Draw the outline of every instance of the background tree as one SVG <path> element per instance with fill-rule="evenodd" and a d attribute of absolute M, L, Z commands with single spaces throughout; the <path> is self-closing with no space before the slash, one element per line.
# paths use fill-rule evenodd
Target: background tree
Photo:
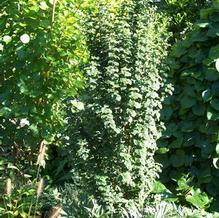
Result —
<path fill-rule="evenodd" d="M 0 123 L 1 140 L 3 152 L 12 158 L 14 162 L 24 163 L 33 161 L 32 156 L 38 151 L 40 142 L 45 139 L 49 144 L 57 140 L 57 135 L 65 122 L 65 99 L 75 96 L 78 90 L 82 88 L 83 82 L 82 74 L 80 72 L 80 65 L 86 58 L 84 47 L 83 37 L 78 26 L 79 13 L 71 0 L 66 1 L 61 1 L 57 4 L 55 12 L 55 19 L 52 23 L 52 11 L 53 5 L 48 1 L 15 1 L 11 2 L 5 1 L 1 2 L 1 7 L 0 11 L 1 19 L 0 27 L 1 31 L 1 55 L 0 94 Z"/>

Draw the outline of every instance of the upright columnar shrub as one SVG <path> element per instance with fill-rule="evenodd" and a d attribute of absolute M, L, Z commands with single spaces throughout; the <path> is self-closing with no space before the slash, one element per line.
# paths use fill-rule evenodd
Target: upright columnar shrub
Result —
<path fill-rule="evenodd" d="M 1 153 L 7 155 L 8 160 L 19 163 L 33 163 L 33 155 L 39 148 L 39 144 L 43 139 L 50 143 L 56 141 L 57 143 L 57 135 L 64 124 L 65 120 L 65 99 L 74 96 L 82 85 L 82 78 L 79 67 L 83 60 L 86 60 L 83 38 L 78 24 L 81 15 L 74 4 L 72 0 L 62 1 L 58 1 L 54 6 L 54 2 L 50 0 L 43 1 L 33 0 L 26 1 L 20 0 L 9 1 L 3 0 L 0 3 L 0 78 L 0 137 Z"/>
<path fill-rule="evenodd" d="M 71 141 L 78 137 L 77 143 L 73 143 L 74 171 L 79 174 L 87 190 L 97 198 L 115 218 L 123 206 L 127 208 L 134 206 L 142 208 L 150 193 L 152 184 L 156 177 L 160 167 L 155 162 L 153 156 L 156 149 L 156 140 L 159 135 L 159 129 L 156 124 L 159 120 L 159 111 L 161 107 L 158 91 L 163 84 L 162 77 L 164 69 L 163 61 L 166 55 L 168 33 L 166 33 L 167 19 L 156 12 L 156 8 L 150 6 L 148 2 L 144 0 L 123 1 L 120 9 L 116 12 L 106 6 L 100 6 L 97 12 L 87 22 L 87 40 L 90 53 L 90 63 L 86 69 L 87 81 L 87 88 L 85 93 L 81 98 L 84 104 L 84 110 L 73 117 L 73 123 L 79 117 L 77 124 L 80 128 L 80 132 L 75 132 Z"/>
<path fill-rule="evenodd" d="M 205 208 L 209 206 L 210 198 L 213 197 L 214 205 L 214 209 L 219 209 L 219 190 L 218 186 L 219 178 L 219 137 L 218 123 L 219 117 L 219 37 L 219 18 L 219 1 L 214 1 L 213 7 L 201 11 L 201 16 L 195 27 L 194 31 L 189 34 L 186 39 L 174 47 L 172 54 L 173 58 L 170 63 L 172 68 L 172 75 L 174 82 L 174 91 L 172 96 L 170 96 L 164 101 L 165 107 L 163 111 L 163 118 L 167 123 L 165 132 L 160 141 L 160 154 L 157 158 L 163 161 L 164 168 L 162 178 L 166 185 L 171 189 L 183 200 L 199 208 Z M 210 197 L 205 194 L 206 192 Z"/>

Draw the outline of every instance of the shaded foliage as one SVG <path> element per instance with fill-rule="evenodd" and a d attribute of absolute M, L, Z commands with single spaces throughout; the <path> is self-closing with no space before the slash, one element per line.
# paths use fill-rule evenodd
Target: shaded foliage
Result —
<path fill-rule="evenodd" d="M 201 15 L 192 32 L 182 41 L 175 46 L 172 52 L 172 58 L 170 61 L 172 81 L 174 86 L 172 95 L 165 99 L 162 114 L 162 118 L 166 123 L 166 129 L 163 135 L 159 141 L 159 149 L 160 155 L 156 156 L 163 164 L 162 181 L 172 190 L 178 195 L 179 199 L 192 205 L 198 208 L 208 208 L 213 196 L 213 209 L 218 211 L 218 197 L 219 193 L 218 186 L 219 171 L 218 162 L 218 112 L 219 108 L 218 101 L 218 84 L 219 80 L 218 63 L 219 52 L 218 47 L 218 12 L 219 4 L 216 0 L 212 7 L 201 11 Z"/>
<path fill-rule="evenodd" d="M 172 44 L 178 40 L 180 40 L 184 37 L 186 33 L 190 31 L 193 25 L 193 24 L 199 16 L 200 9 L 204 8 L 211 4 L 211 0 L 162 0 L 157 3 L 161 9 L 163 11 L 167 13 L 171 20 L 170 24 L 169 29 L 173 34 L 171 38 L 171 42 Z"/>

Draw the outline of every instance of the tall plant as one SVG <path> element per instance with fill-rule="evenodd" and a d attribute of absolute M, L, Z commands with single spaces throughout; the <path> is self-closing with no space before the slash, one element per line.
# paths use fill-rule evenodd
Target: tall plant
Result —
<path fill-rule="evenodd" d="M 159 121 L 159 111 L 161 107 L 158 91 L 163 84 L 162 77 L 165 67 L 163 61 L 166 56 L 168 34 L 167 27 L 168 20 L 156 12 L 156 8 L 149 5 L 147 0 L 131 0 L 123 1 L 121 7 L 116 13 L 105 5 L 100 5 L 97 12 L 86 22 L 87 28 L 86 34 L 90 55 L 89 65 L 86 69 L 87 81 L 86 92 L 80 97 L 85 106 L 83 111 L 74 115 L 72 121 L 79 131 L 73 131 L 72 141 L 78 136 L 77 142 L 72 143 L 74 160 L 73 175 L 79 175 L 79 182 L 104 205 L 113 217 L 120 214 L 122 208 L 129 208 L 135 206 L 142 208 L 150 193 L 151 187 L 160 168 L 155 162 L 153 156 L 156 149 L 156 140 L 159 135 L 159 129 L 156 125 Z M 77 108 L 83 109 L 81 102 L 74 102 Z"/>

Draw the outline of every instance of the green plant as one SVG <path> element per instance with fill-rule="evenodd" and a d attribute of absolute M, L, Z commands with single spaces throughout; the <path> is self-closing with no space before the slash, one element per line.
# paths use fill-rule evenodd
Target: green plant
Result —
<path fill-rule="evenodd" d="M 49 181 L 48 177 L 40 177 L 41 172 L 43 167 L 45 167 L 46 145 L 43 141 L 41 144 L 36 163 L 36 167 L 32 167 L 31 171 L 37 171 L 35 178 L 31 175 L 25 174 L 16 167 L 11 164 L 7 164 L 7 168 L 1 168 L 1 174 L 3 182 L 1 180 L 2 191 L 1 189 L 0 206 L 0 213 L 1 217 L 6 217 L 10 218 L 17 217 L 24 217 L 22 218 L 31 217 L 35 218 L 39 216 L 39 215 L 51 213 L 52 209 L 53 208 L 61 203 L 58 195 L 48 183 Z M 3 166 L 5 162 L 1 162 L 1 166 Z M 4 178 L 8 178 L 5 183 Z"/>
<path fill-rule="evenodd" d="M 43 180 L 38 181 L 34 179 L 32 181 L 26 179 L 26 181 L 18 182 L 12 180 L 11 192 L 9 193 L 2 194 L 0 198 L 0 217 L 5 218 L 21 217 L 23 218 L 32 217 L 34 218 L 44 214 L 48 216 L 51 212 L 52 208 L 60 205 L 61 201 L 55 197 L 54 193 L 54 189 L 47 185 L 44 187 L 42 187 L 43 183 L 42 182 Z"/>
<path fill-rule="evenodd" d="M 102 206 L 100 206 L 93 196 L 91 196 L 87 193 L 86 193 L 84 189 L 79 189 L 81 188 L 76 185 L 71 183 L 67 183 L 62 187 L 60 188 L 60 192 L 62 195 L 62 200 L 63 210 L 65 211 L 66 215 L 67 218 L 79 218 L 83 217 L 92 218 L 108 218 L 108 217 Z"/>
<path fill-rule="evenodd" d="M 132 1 L 122 1 L 121 8 L 113 12 L 106 4 L 100 5 L 96 13 L 92 14 L 86 23 L 87 30 L 86 34 L 90 57 L 89 65 L 86 69 L 87 87 L 84 93 L 74 104 L 72 117 L 70 121 L 70 142 L 72 146 L 72 151 L 68 150 L 72 159 L 72 174 L 78 185 L 97 200 L 98 204 L 102 205 L 111 217 L 121 217 L 123 209 L 129 212 L 134 208 L 142 210 L 146 201 L 150 201 L 150 193 L 152 184 L 157 176 L 159 169 L 153 158 L 156 147 L 156 139 L 160 133 L 156 125 L 159 121 L 159 110 L 161 106 L 157 92 L 163 84 L 162 77 L 165 67 L 163 61 L 166 56 L 168 34 L 166 30 L 168 21 L 164 16 L 157 13 L 156 8 L 149 5 L 147 1 Z M 79 112 L 75 112 L 75 106 L 84 105 Z"/>
<path fill-rule="evenodd" d="M 10 197 L 3 195 L 0 203 L 6 214 L 16 217 L 18 212 L 22 216 L 27 216 L 28 213 L 33 216 L 43 211 L 38 211 L 45 202 L 49 202 L 47 196 L 47 200 L 43 201 L 37 197 L 35 186 L 38 181 L 42 178 L 46 178 L 45 182 L 51 184 L 56 182 L 50 180 L 48 169 L 42 170 L 35 166 L 38 151 L 42 141 L 46 142 L 48 151 L 43 163 L 38 160 L 37 164 L 41 166 L 45 165 L 45 161 L 53 158 L 52 153 L 61 146 L 60 134 L 64 130 L 66 123 L 66 101 L 70 98 L 74 98 L 84 85 L 81 67 L 87 60 L 85 41 L 81 31 L 80 22 L 82 15 L 82 10 L 78 9 L 79 2 L 72 0 L 66 0 L 55 1 L 47 0 L 43 1 L 37 0 L 16 0 L 12 1 L 2 0 L 0 4 L 0 82 L 0 154 L 1 158 L 0 181 L 0 185 L 1 193 L 4 193 L 4 182 L 9 178 L 13 181 L 15 186 Z M 2 206 L 2 201 L 6 201 L 6 205 Z M 47 195 L 47 190 L 42 196 Z M 21 182 L 14 182 L 18 180 Z"/>
<path fill-rule="evenodd" d="M 179 0 L 181 1 L 175 0 L 161 0 L 160 2 L 159 0 L 159 5 L 163 11 L 165 11 L 172 21 L 168 24 L 170 24 L 169 29 L 173 34 L 171 38 L 171 42 L 174 43 L 174 42 L 182 39 L 188 31 L 190 31 L 193 25 L 193 24 L 198 17 L 199 15 L 200 9 L 205 7 L 211 3 L 211 0 Z"/>
<path fill-rule="evenodd" d="M 80 66 L 86 59 L 85 43 L 79 26 L 80 12 L 74 4 L 74 0 L 60 1 L 56 4 L 55 11 L 51 1 L 38 1 L 32 0 L 28 1 L 9 1 L 3 0 L 0 4 L 0 16 L 1 20 L 0 25 L 0 59 L 1 69 L 0 78 L 1 82 L 0 87 L 0 134 L 2 153 L 7 154 L 8 160 L 13 161 L 15 165 L 26 166 L 30 166 L 37 153 L 39 143 L 44 139 L 57 147 L 60 144 L 57 135 L 63 128 L 66 122 L 65 107 L 65 100 L 76 95 L 78 90 L 83 87 L 83 77 L 80 71 Z"/>
<path fill-rule="evenodd" d="M 209 213 L 203 210 L 192 209 L 190 208 L 184 207 L 180 205 L 175 204 L 171 204 L 164 201 L 162 201 L 154 208 L 154 212 L 151 216 L 151 217 L 156 218 L 167 218 L 165 217 L 172 218 L 217 218 L 219 214 L 217 213 Z"/>
<path fill-rule="evenodd" d="M 180 201 L 194 206 L 197 208 L 207 209 L 212 204 L 211 210 L 218 210 L 219 195 L 218 184 L 219 179 L 218 154 L 218 112 L 219 108 L 218 99 L 218 86 L 219 82 L 218 61 L 219 53 L 218 28 L 219 24 L 218 19 L 218 15 L 219 2 L 215 0 L 212 7 L 201 11 L 200 19 L 196 24 L 193 31 L 187 35 L 186 39 L 178 43 L 174 48 L 172 52 L 172 58 L 169 60 L 171 69 L 170 76 L 172 76 L 173 88 L 172 94 L 165 99 L 162 114 L 162 118 L 166 124 L 166 129 L 158 142 L 159 146 L 159 154 L 156 159 L 163 163 L 163 167 L 162 180 L 172 192 L 178 195 Z"/>

